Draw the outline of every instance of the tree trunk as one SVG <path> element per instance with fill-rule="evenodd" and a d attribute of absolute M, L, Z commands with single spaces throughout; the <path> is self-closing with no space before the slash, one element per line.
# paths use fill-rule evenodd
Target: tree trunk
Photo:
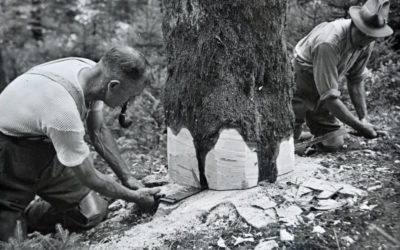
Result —
<path fill-rule="evenodd" d="M 2 52 L 0 47 L 0 94 L 7 85 L 8 84 L 6 80 L 6 76 L 4 70 L 4 68 L 3 57 Z"/>
<path fill-rule="evenodd" d="M 43 40 L 43 29 L 41 21 L 42 14 L 41 9 L 41 0 L 31 0 L 31 5 L 32 7 L 30 12 L 31 16 L 31 20 L 29 24 L 31 25 L 31 29 L 32 35 L 35 40 Z"/>
<path fill-rule="evenodd" d="M 168 146 L 169 169 L 173 178 L 180 179 L 176 172 L 183 171 L 181 165 L 190 165 L 188 175 L 191 171 L 194 177 L 199 176 L 199 181 L 203 189 L 210 185 L 211 178 L 207 170 L 211 166 L 217 168 L 225 166 L 243 168 L 245 172 L 253 165 L 257 166 L 256 181 L 268 180 L 273 183 L 277 177 L 277 163 L 280 149 L 283 159 L 288 156 L 293 162 L 292 139 L 293 118 L 291 104 L 293 81 L 283 35 L 287 0 L 234 0 L 226 1 L 204 0 L 163 0 L 164 21 L 163 26 L 168 62 L 168 77 L 165 89 L 165 106 L 167 126 L 170 132 Z M 222 171 L 221 175 L 231 179 L 232 174 Z M 244 183 L 239 188 L 247 188 L 255 185 Z M 234 185 L 223 189 L 234 189 L 238 187 Z M 240 138 L 244 141 L 245 146 L 241 145 Z M 226 182 L 237 182 L 232 179 Z M 184 128 L 184 133 L 178 133 Z M 191 163 L 191 157 L 196 161 Z M 282 147 L 284 141 L 286 146 Z"/>

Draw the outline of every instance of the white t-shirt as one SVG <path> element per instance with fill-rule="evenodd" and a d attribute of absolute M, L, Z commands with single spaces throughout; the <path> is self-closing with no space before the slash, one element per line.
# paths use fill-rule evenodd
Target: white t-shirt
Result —
<path fill-rule="evenodd" d="M 7 135 L 19 137 L 24 136 L 28 136 L 45 135 L 51 140 L 55 148 L 58 160 L 64 165 L 69 167 L 80 165 L 89 154 L 89 148 L 83 138 L 85 133 L 84 125 L 80 114 L 73 98 L 64 87 L 48 78 L 40 75 L 27 74 L 23 74 L 11 82 L 0 95 L 0 131 Z M 93 61 L 81 58 L 65 58 L 36 66 L 35 68 L 44 71 L 51 72 L 69 80 L 79 92 L 79 97 L 84 98 L 82 89 L 78 81 L 78 73 L 84 68 L 91 67 L 95 65 Z M 96 103 L 96 109 L 102 108 L 102 103 Z"/>

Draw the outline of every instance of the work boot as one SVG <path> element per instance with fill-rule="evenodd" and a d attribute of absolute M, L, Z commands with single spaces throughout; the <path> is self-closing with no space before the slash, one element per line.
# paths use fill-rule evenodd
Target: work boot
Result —
<path fill-rule="evenodd" d="M 51 204 L 44 200 L 39 198 L 31 202 L 26 209 L 25 212 L 26 217 L 29 231 L 38 231 L 44 234 L 47 234 L 55 231 L 55 226 L 58 222 L 64 225 L 64 221 L 65 213 L 56 210 Z"/>

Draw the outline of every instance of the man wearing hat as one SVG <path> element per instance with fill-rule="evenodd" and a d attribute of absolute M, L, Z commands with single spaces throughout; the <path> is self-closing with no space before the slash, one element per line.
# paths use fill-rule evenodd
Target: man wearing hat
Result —
<path fill-rule="evenodd" d="M 318 25 L 305 37 L 296 44 L 294 51 L 294 66 L 296 89 L 292 102 L 295 115 L 295 129 L 294 133 L 295 139 L 299 139 L 302 125 L 305 121 L 313 135 L 318 136 L 340 129 L 341 125 L 340 121 L 348 125 L 367 138 L 374 138 L 378 136 L 374 128 L 367 120 L 367 111 L 364 87 L 363 83 L 364 73 L 376 39 L 382 37 L 390 36 L 394 31 L 388 26 L 389 0 L 368 0 L 362 7 L 354 6 L 350 8 L 351 19 L 340 19 L 330 22 L 325 22 Z M 358 117 L 353 115 L 340 99 L 339 80 L 342 76 L 347 78 L 348 91 Z M 342 146 L 344 142 L 343 134 L 323 141 L 321 147 L 327 151 L 336 150 Z"/>

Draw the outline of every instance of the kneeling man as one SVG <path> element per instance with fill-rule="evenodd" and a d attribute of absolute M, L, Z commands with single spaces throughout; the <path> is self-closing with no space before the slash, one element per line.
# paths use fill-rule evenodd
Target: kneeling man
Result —
<path fill-rule="evenodd" d="M 18 220 L 34 229 L 41 231 L 48 231 L 54 228 L 55 223 L 61 223 L 68 228 L 83 229 L 93 227 L 103 219 L 107 210 L 107 202 L 96 193 L 140 204 L 141 209 L 150 209 L 154 204 L 154 195 L 159 192 L 159 188 L 149 189 L 145 188 L 133 177 L 119 153 L 115 140 L 103 120 L 102 107 L 104 103 L 113 108 L 119 106 L 132 97 L 139 95 L 145 87 L 147 67 L 146 59 L 136 50 L 128 47 L 115 47 L 106 52 L 98 63 L 82 58 L 64 58 L 36 66 L 12 81 L 0 95 L 0 240 L 5 241 L 13 235 Z M 121 181 L 122 185 L 102 174 L 94 168 L 89 148 L 84 140 L 85 130 L 83 121 L 86 121 L 88 133 L 96 150 L 108 163 Z M 34 201 L 35 195 L 41 196 L 42 200 Z"/>
<path fill-rule="evenodd" d="M 296 140 L 300 137 L 302 125 L 305 121 L 312 134 L 319 136 L 340 129 L 341 125 L 340 121 L 350 126 L 367 138 L 374 138 L 378 135 L 373 126 L 367 120 L 367 109 L 363 82 L 364 72 L 376 39 L 391 35 L 394 31 L 387 25 L 389 9 L 389 0 L 368 0 L 362 7 L 354 6 L 350 8 L 351 19 L 343 19 L 322 23 L 315 27 L 308 35 L 298 42 L 294 50 L 294 65 L 296 88 L 293 100 L 293 108 L 295 115 L 295 128 L 294 135 Z M 352 114 L 340 99 L 339 80 L 344 75 L 347 79 L 347 83 L 349 95 L 357 113 L 358 118 Z M 324 150 L 330 151 L 338 149 L 344 144 L 343 135 L 329 139 L 321 144 Z"/>

